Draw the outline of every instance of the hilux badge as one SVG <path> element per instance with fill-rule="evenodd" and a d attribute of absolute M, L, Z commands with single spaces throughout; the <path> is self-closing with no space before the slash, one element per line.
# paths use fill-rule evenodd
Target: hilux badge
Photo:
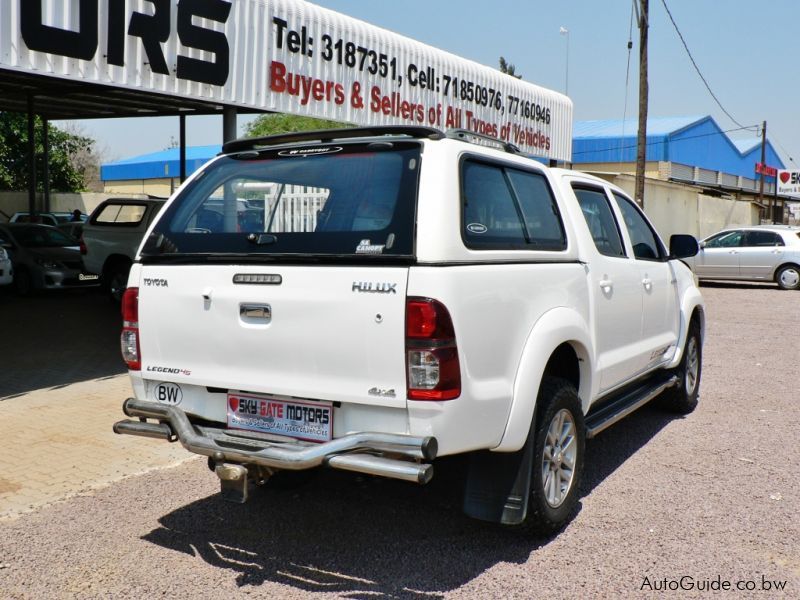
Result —
<path fill-rule="evenodd" d="M 397 294 L 396 287 L 398 283 L 386 283 L 364 282 L 352 282 L 352 292 L 369 293 Z"/>

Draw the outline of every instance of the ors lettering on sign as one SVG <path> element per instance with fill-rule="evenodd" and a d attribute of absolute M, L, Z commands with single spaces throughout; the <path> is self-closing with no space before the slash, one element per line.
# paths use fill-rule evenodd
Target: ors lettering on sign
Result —
<path fill-rule="evenodd" d="M 177 33 L 180 43 L 185 47 L 208 52 L 214 55 L 214 62 L 177 55 L 176 78 L 221 86 L 226 83 L 229 75 L 229 46 L 226 34 L 194 24 L 193 19 L 207 19 L 223 24 L 227 22 L 231 9 L 231 3 L 224 0 L 180 0 L 177 5 Z M 106 61 L 111 65 L 124 66 L 126 36 L 140 39 L 152 72 L 171 75 L 161 45 L 170 39 L 172 0 L 147 0 L 152 6 L 153 14 L 132 11 L 126 27 L 126 0 L 108 0 Z M 78 0 L 79 26 L 77 32 L 44 24 L 42 0 L 18 0 L 20 8 L 20 23 L 22 37 L 29 49 L 83 60 L 93 60 L 97 51 L 100 28 L 98 0 Z"/>

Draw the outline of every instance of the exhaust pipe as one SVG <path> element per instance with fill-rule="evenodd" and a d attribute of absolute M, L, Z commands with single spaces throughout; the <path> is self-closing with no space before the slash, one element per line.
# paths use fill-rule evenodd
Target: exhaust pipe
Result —
<path fill-rule="evenodd" d="M 337 469 L 362 473 L 407 481 L 424 485 L 428 483 L 433 477 L 433 464 L 420 464 L 384 458 L 367 454 L 343 454 L 328 457 L 325 462 L 328 466 Z"/>
<path fill-rule="evenodd" d="M 113 425 L 113 432 L 119 434 L 126 434 L 175 442 L 178 438 L 173 432 L 169 425 L 162 423 L 153 423 L 124 420 L 118 422 Z"/>

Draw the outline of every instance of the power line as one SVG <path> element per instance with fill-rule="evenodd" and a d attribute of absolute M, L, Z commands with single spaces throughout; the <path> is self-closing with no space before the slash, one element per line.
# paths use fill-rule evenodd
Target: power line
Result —
<path fill-rule="evenodd" d="M 737 128 L 716 132 L 688 136 L 678 139 L 669 140 L 669 144 L 673 144 L 694 139 L 713 136 L 716 135 L 723 135 L 727 133 L 745 130 L 752 130 L 755 125 L 750 126 L 741 126 Z M 617 145 L 606 148 L 596 149 L 574 152 L 573 155 L 584 154 L 599 153 L 625 149 L 636 148 L 638 144 L 633 144 L 625 146 L 617 146 Z M 646 146 L 652 146 L 667 143 L 663 141 L 654 141 L 646 143 Z"/>
<path fill-rule="evenodd" d="M 666 11 L 695 69 L 710 94 L 716 103 L 723 112 L 734 123 L 742 129 L 752 129 L 741 125 L 723 106 L 717 97 L 711 89 L 706 79 L 700 70 L 688 47 L 688 46 L 672 15 L 666 3 L 666 0 L 661 0 Z M 753 126 L 757 129 L 757 126 Z"/>
<path fill-rule="evenodd" d="M 781 144 L 780 140 L 778 140 L 774 134 L 770 134 L 769 138 L 777 143 L 777 144 L 786 155 L 789 161 L 797 167 L 798 163 L 794 160 L 789 151 Z"/>

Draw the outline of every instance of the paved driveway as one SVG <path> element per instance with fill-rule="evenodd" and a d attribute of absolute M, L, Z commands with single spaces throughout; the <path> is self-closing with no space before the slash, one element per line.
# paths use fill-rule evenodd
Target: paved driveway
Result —
<path fill-rule="evenodd" d="M 113 303 L 99 290 L 70 290 L 56 293 L 38 294 L 24 299 L 5 289 L 0 290 L 0 400 L 33 390 L 71 384 L 77 382 L 120 374 L 126 372 L 119 350 L 119 336 L 121 321 L 119 305 Z"/>

